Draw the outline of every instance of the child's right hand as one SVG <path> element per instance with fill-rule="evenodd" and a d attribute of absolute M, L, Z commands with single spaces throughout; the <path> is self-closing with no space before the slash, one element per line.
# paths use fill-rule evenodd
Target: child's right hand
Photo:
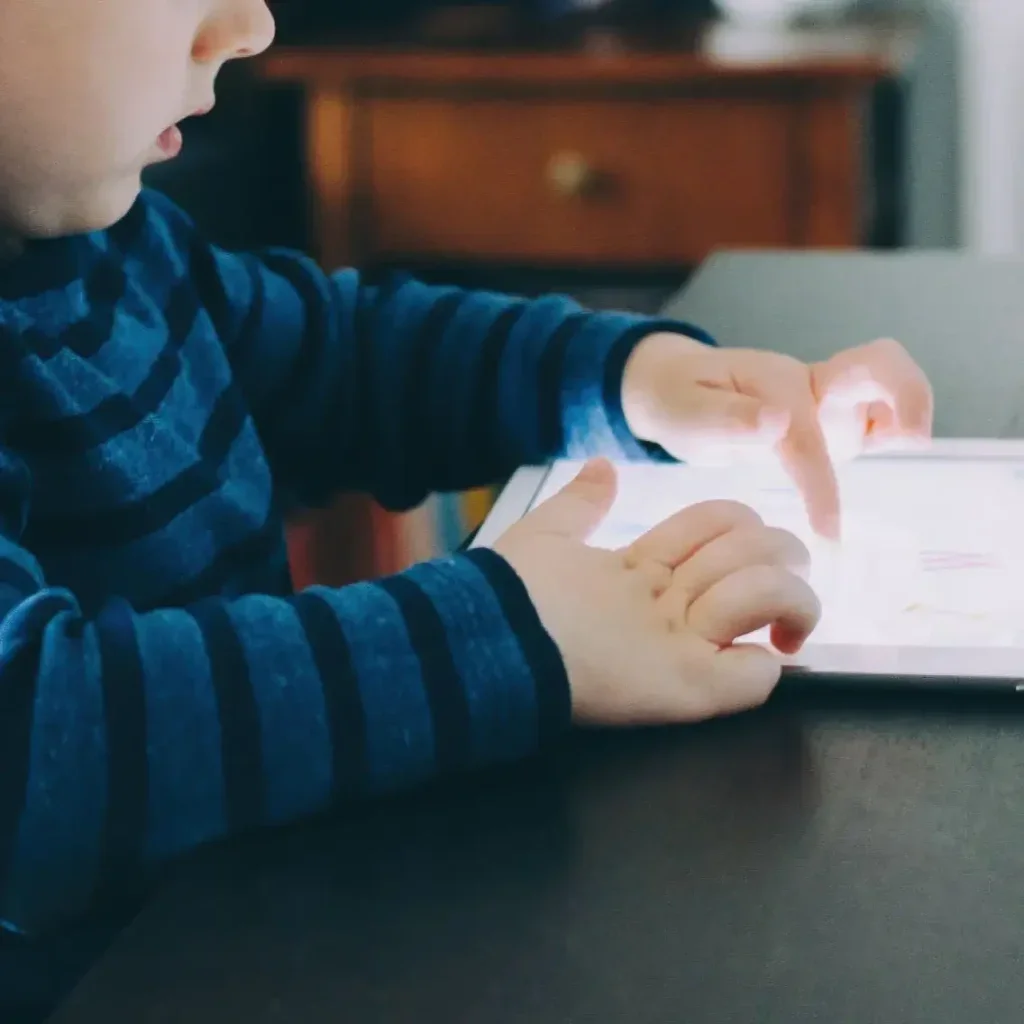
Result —
<path fill-rule="evenodd" d="M 507 531 L 493 546 L 521 576 L 544 624 L 562 653 L 570 681 L 575 720 L 587 724 L 630 725 L 688 722 L 745 709 L 764 703 L 781 675 L 781 658 L 765 646 L 733 641 L 769 626 L 773 644 L 782 653 L 796 653 L 820 620 L 820 603 L 801 575 L 809 560 L 806 548 L 793 534 L 767 527 L 750 508 L 731 502 L 709 502 L 687 508 L 658 525 L 626 549 L 611 552 L 586 545 L 586 539 L 609 511 L 615 495 L 615 473 L 610 463 L 599 460 L 589 463 L 574 481 Z"/>

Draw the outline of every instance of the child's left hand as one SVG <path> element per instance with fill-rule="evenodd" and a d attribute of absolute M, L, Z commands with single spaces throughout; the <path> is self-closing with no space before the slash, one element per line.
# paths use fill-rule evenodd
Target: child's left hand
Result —
<path fill-rule="evenodd" d="M 635 437 L 662 446 L 671 456 L 696 464 L 746 458 L 778 458 L 804 498 L 812 528 L 823 537 L 839 537 L 839 496 L 834 463 L 883 446 L 900 446 L 927 441 L 932 433 L 933 393 L 925 374 L 897 341 L 880 340 L 841 352 L 825 362 L 808 365 L 782 354 L 758 350 L 716 348 L 677 334 L 659 333 L 640 341 L 627 363 L 622 390 L 623 412 Z"/>

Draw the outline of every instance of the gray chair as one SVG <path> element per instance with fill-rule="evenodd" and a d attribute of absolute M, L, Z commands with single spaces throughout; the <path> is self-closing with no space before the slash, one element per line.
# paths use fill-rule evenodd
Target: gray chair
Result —
<path fill-rule="evenodd" d="M 936 436 L 1024 438 L 1024 261 L 975 258 L 951 252 L 722 253 L 709 259 L 664 312 L 696 323 L 713 333 L 722 345 L 775 349 L 807 361 L 822 360 L 838 350 L 882 336 L 896 337 L 907 347 L 929 375 L 936 393 Z"/>

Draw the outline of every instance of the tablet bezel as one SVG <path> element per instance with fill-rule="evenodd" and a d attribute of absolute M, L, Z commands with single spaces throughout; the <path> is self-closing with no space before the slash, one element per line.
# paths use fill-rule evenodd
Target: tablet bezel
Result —
<path fill-rule="evenodd" d="M 900 646 L 890 647 L 811 643 L 796 656 L 784 659 L 787 676 L 835 681 L 854 680 L 861 682 L 968 686 L 1014 690 L 1024 695 L 1024 648 L 1001 647 L 985 648 Z M 529 510 L 554 465 L 524 467 L 516 472 L 501 492 L 470 547 L 489 547 Z M 1024 461 L 1024 441 L 980 439 L 940 439 L 921 450 L 863 456 L 875 460 L 972 460 Z"/>

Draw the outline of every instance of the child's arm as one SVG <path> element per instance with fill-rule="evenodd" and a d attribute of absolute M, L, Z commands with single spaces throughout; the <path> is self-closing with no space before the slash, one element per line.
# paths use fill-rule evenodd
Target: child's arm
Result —
<path fill-rule="evenodd" d="M 290 599 L 252 596 L 140 613 L 118 598 L 87 611 L 68 590 L 48 583 L 36 559 L 18 541 L 28 513 L 29 483 L 23 465 L 0 449 L 0 923 L 34 934 L 87 907 L 97 895 L 145 880 L 152 868 L 207 841 L 324 811 L 344 799 L 410 785 L 445 771 L 528 755 L 570 724 L 570 695 L 561 659 L 515 572 L 488 550 L 429 563 L 387 580 L 340 589 L 315 588 Z"/>
<path fill-rule="evenodd" d="M 496 481 L 523 464 L 536 464 L 558 454 L 640 456 L 647 452 L 631 435 L 621 408 L 621 386 L 626 360 L 639 340 L 657 330 L 678 330 L 709 342 L 707 335 L 687 325 L 618 313 L 587 313 L 567 298 L 555 296 L 529 301 L 496 294 L 430 286 L 402 277 L 380 287 L 368 285 L 355 270 L 326 274 L 311 260 L 293 252 L 271 251 L 257 256 L 226 253 L 195 240 L 182 214 L 154 199 L 175 231 L 189 233 L 194 272 L 257 422 L 277 480 L 305 504 L 317 503 L 340 489 L 368 491 L 390 507 L 412 507 L 433 490 L 458 490 Z"/>

